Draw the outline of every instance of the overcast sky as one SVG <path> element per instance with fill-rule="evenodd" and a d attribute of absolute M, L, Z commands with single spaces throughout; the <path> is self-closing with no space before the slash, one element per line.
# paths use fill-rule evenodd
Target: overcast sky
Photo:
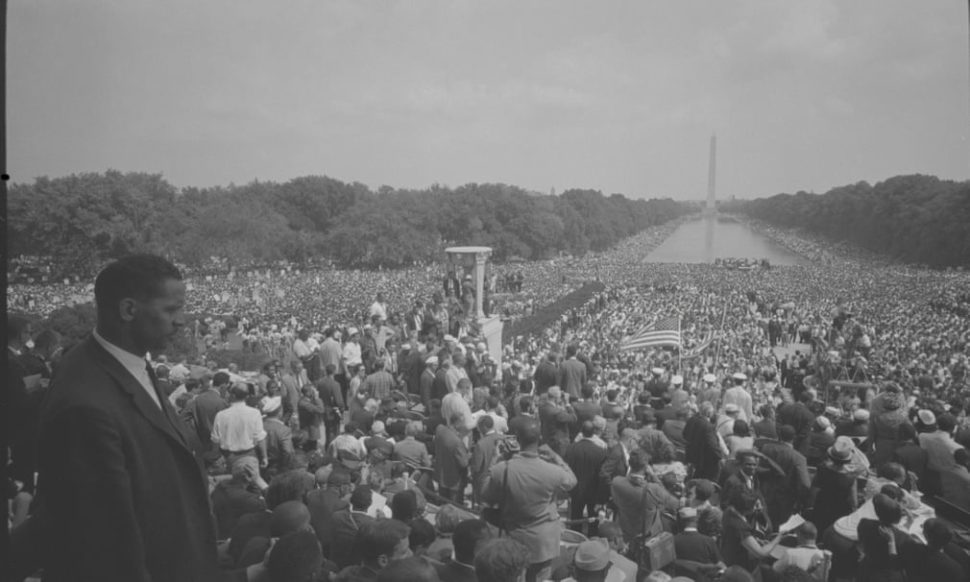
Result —
<path fill-rule="evenodd" d="M 709 138 L 718 135 L 718 196 L 756 197 L 801 190 L 820 192 L 858 180 L 879 181 L 898 174 L 923 173 L 961 180 L 970 178 L 970 97 L 968 93 L 968 8 L 966 0 L 628 0 L 380 0 L 245 1 L 235 0 L 11 0 L 8 10 L 8 166 L 15 182 L 107 169 L 161 173 L 176 186 L 205 186 L 323 174 L 372 186 L 425 187 L 433 183 L 502 182 L 544 192 L 580 186 L 635 197 L 702 198 L 706 193 Z"/>

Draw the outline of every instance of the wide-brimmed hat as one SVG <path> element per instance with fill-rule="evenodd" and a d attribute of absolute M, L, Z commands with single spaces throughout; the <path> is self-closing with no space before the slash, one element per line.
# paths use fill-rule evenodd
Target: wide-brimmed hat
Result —
<path fill-rule="evenodd" d="M 855 447 L 851 440 L 847 437 L 838 437 L 835 442 L 827 451 L 829 458 L 836 463 L 845 463 L 851 460 L 852 454 Z"/>
<path fill-rule="evenodd" d="M 592 539 L 582 543 L 577 547 L 574 559 L 574 563 L 577 569 L 590 572 L 599 572 L 610 566 L 611 562 L 610 560 L 611 552 L 608 542 L 601 539 Z"/>

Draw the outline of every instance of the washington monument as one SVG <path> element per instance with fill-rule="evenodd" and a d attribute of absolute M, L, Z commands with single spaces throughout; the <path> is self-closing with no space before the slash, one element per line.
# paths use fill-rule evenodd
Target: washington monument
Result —
<path fill-rule="evenodd" d="M 710 141 L 709 165 L 708 186 L 707 199 L 704 211 L 704 216 L 711 216 L 715 215 L 717 211 L 716 206 L 715 192 L 716 188 L 716 135 L 712 135 Z"/>

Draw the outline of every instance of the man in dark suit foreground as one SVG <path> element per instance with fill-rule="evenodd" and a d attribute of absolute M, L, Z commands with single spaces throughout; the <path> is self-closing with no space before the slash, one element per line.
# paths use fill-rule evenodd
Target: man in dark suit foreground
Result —
<path fill-rule="evenodd" d="M 172 581 L 204 581 L 220 579 L 216 550 L 216 535 L 198 438 L 178 417 L 165 395 L 160 393 L 145 353 L 162 351 L 184 325 L 185 286 L 176 267 L 158 256 L 138 255 L 120 259 L 103 269 L 95 281 L 97 324 L 94 334 L 64 356 L 41 414 L 39 449 L 39 492 L 42 505 L 39 516 L 45 535 L 45 581 L 79 580 Z"/>

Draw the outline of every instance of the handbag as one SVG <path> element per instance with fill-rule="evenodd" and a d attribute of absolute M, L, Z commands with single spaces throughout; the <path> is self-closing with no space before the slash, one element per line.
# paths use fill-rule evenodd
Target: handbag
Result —
<path fill-rule="evenodd" d="M 482 509 L 481 514 L 482 519 L 488 523 L 498 528 L 500 532 L 505 531 L 503 515 L 503 502 L 509 493 L 508 488 L 508 478 L 509 462 L 508 459 L 503 473 L 502 495 L 498 504 L 494 506 L 486 507 Z"/>
<path fill-rule="evenodd" d="M 652 514 L 644 518 L 643 531 L 637 538 L 632 546 L 635 561 L 641 571 L 648 573 L 663 568 L 676 560 L 673 535 L 664 530 L 662 515 L 663 511 L 660 502 L 644 483 L 643 492 L 643 506 L 646 507 L 648 494 L 655 503 L 655 509 Z"/>

